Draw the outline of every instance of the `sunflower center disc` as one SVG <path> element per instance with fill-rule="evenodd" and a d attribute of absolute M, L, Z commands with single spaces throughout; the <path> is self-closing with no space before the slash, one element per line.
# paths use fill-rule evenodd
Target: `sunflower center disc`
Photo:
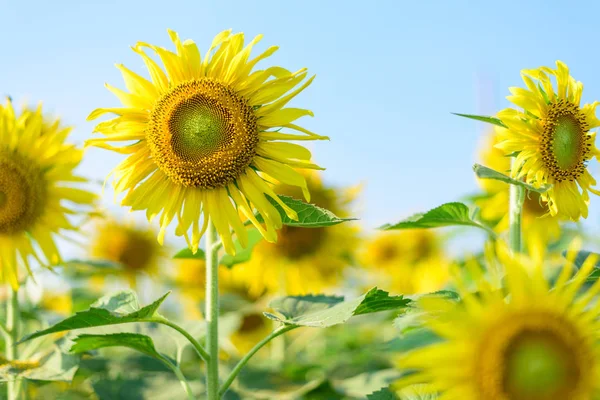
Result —
<path fill-rule="evenodd" d="M 558 165 L 562 170 L 570 169 L 578 163 L 580 158 L 580 152 L 583 136 L 581 129 L 577 121 L 571 115 L 563 115 L 557 118 L 554 136 L 553 151 Z"/>
<path fill-rule="evenodd" d="M 147 133 L 147 138 L 152 157 L 163 172 L 175 182 L 184 186 L 208 189 L 225 186 L 235 180 L 252 162 L 258 142 L 258 129 L 256 116 L 246 100 L 223 84 L 207 78 L 185 82 L 175 87 L 158 100 L 152 113 Z"/>
<path fill-rule="evenodd" d="M 555 336 L 538 332 L 523 332 L 513 340 L 506 352 L 506 357 L 504 383 L 505 391 L 511 399 L 528 399 L 532 400 L 541 399 L 550 399 L 569 398 L 569 395 L 577 385 L 579 376 L 577 361 L 571 352 L 568 346 Z"/>
<path fill-rule="evenodd" d="M 560 100 L 556 103 L 549 105 L 547 116 L 542 120 L 543 128 L 540 145 L 540 149 L 544 163 L 548 169 L 551 176 L 559 182 L 566 181 L 574 181 L 584 173 L 589 156 L 592 137 L 586 133 L 589 129 L 585 115 L 581 111 L 576 105 L 564 100 Z"/>
<path fill-rule="evenodd" d="M 42 174 L 33 167 L 31 163 L 13 155 L 0 153 L 0 234 L 12 234 L 22 232 L 31 227 L 37 220 L 41 216 L 46 195 L 46 189 Z"/>

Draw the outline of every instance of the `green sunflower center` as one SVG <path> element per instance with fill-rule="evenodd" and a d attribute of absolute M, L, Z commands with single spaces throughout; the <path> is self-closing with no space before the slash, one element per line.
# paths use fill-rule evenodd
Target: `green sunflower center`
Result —
<path fill-rule="evenodd" d="M 563 398 L 556 395 L 568 393 L 573 384 L 577 382 L 579 374 L 577 367 L 577 361 L 570 352 L 570 348 L 557 337 L 539 332 L 523 332 L 513 340 L 506 352 L 505 390 L 511 399 L 548 399 Z"/>
<path fill-rule="evenodd" d="M 30 162 L 12 153 L 7 153 L 0 152 L 0 235 L 5 234 L 9 235 L 24 232 L 35 224 L 43 213 L 46 197 L 46 183 L 42 173 Z"/>
<path fill-rule="evenodd" d="M 588 133 L 589 129 L 585 116 L 578 106 L 564 100 L 549 105 L 547 116 L 543 120 L 543 130 L 541 142 L 541 151 L 544 163 L 554 178 L 559 182 L 576 180 L 585 170 L 590 151 L 592 137 Z"/>
<path fill-rule="evenodd" d="M 579 398 L 583 392 L 588 394 L 593 377 L 589 374 L 594 363 L 594 350 L 587 338 L 580 333 L 578 327 L 562 315 L 544 311 L 532 311 L 529 312 L 512 313 L 487 330 L 481 343 L 475 368 L 481 398 L 492 400 L 547 400 Z"/>
<path fill-rule="evenodd" d="M 158 100 L 152 113 L 147 138 L 152 156 L 161 170 L 175 182 L 184 186 L 208 189 L 225 186 L 235 180 L 252 162 L 258 142 L 258 133 L 257 118 L 245 99 L 238 95 L 226 86 L 211 79 L 204 79 L 185 82 L 175 87 Z"/>

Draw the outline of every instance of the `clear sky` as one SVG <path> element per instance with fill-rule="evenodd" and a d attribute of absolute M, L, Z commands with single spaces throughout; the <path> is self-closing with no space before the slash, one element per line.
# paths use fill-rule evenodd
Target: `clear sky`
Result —
<path fill-rule="evenodd" d="M 103 87 L 104 81 L 124 87 L 115 63 L 122 63 L 137 72 L 145 72 L 142 61 L 129 47 L 139 41 L 171 47 L 166 28 L 177 30 L 182 38 L 193 38 L 204 53 L 216 33 L 228 28 L 246 33 L 248 39 L 262 32 L 265 36 L 258 49 L 277 44 L 281 49 L 269 60 L 289 69 L 307 68 L 318 76 L 313 85 L 295 100 L 296 105 L 312 109 L 316 117 L 302 121 L 305 127 L 331 137 L 331 141 L 313 144 L 315 161 L 326 167 L 325 180 L 336 185 L 365 184 L 360 215 L 369 228 L 464 196 L 478 190 L 471 169 L 482 134 L 486 132 L 484 124 L 452 116 L 451 112 L 491 114 L 507 105 L 508 87 L 522 85 L 519 70 L 553 64 L 558 58 L 568 64 L 575 78 L 585 83 L 583 101 L 600 100 L 600 73 L 597 53 L 599 2 L 517 1 L 298 1 L 30 1 L 0 0 L 0 94 L 9 94 L 17 101 L 44 102 L 46 108 L 76 127 L 72 139 L 81 144 L 89 136 L 94 124 L 84 121 L 93 108 L 117 106 L 119 101 Z M 101 180 L 121 158 L 106 151 L 90 148 L 81 170 L 86 175 Z M 600 201 L 593 200 L 589 224 L 597 225 Z M 106 192 L 106 205 L 112 202 L 111 192 Z M 594 160 L 592 171 L 599 171 Z"/>

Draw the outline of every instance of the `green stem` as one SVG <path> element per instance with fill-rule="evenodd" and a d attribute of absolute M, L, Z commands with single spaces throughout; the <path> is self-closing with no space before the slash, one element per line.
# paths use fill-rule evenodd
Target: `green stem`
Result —
<path fill-rule="evenodd" d="M 522 250 L 522 211 L 525 198 L 525 190 L 523 187 L 516 185 L 510 185 L 509 200 L 509 246 L 512 251 L 519 254 Z"/>
<path fill-rule="evenodd" d="M 206 238 L 206 284 L 205 317 L 207 325 L 207 339 L 206 341 L 209 357 L 207 364 L 207 395 L 208 400 L 217 400 L 220 398 L 219 393 L 219 362 L 218 324 L 219 308 L 218 275 L 218 236 L 213 223 L 209 220 Z"/>
<path fill-rule="evenodd" d="M 255 353 L 256 353 L 270 341 L 279 336 L 285 333 L 298 327 L 299 326 L 293 325 L 284 325 L 273 331 L 273 332 L 258 343 L 241 359 L 233 369 L 227 378 L 219 391 L 219 395 L 223 395 L 228 389 L 235 379 L 243 367 L 245 366 Z"/>
<path fill-rule="evenodd" d="M 19 336 L 19 314 L 20 316 L 18 297 L 18 291 L 12 288 L 12 286 L 8 286 L 7 312 L 6 319 L 7 317 L 6 328 L 9 334 L 6 337 L 5 347 L 6 353 L 6 358 L 10 361 L 18 360 L 17 344 Z M 19 397 L 19 383 L 16 379 L 7 382 L 7 400 L 17 400 Z"/>
<path fill-rule="evenodd" d="M 192 390 L 186 378 L 179 367 L 171 362 L 167 357 L 160 355 L 160 360 L 170 369 L 174 372 L 181 384 L 183 388 L 187 395 L 188 400 L 195 400 Z"/>
<path fill-rule="evenodd" d="M 190 334 L 184 329 L 175 323 L 164 318 L 160 317 L 154 317 L 150 319 L 149 318 L 149 322 L 153 322 L 162 324 L 168 326 L 182 334 L 192 345 L 198 354 L 201 358 L 208 362 L 210 356 L 198 341 Z"/>

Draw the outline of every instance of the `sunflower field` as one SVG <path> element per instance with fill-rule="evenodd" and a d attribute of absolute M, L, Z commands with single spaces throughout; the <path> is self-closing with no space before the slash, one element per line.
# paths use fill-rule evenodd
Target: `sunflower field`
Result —
<path fill-rule="evenodd" d="M 599 81 L 586 88 L 576 77 L 598 77 L 598 70 L 581 61 L 572 31 L 593 35 L 591 13 L 551 5 L 515 5 L 497 15 L 532 24 L 497 40 L 481 29 L 500 30 L 504 25 L 482 19 L 469 28 L 453 16 L 494 17 L 483 5 L 458 11 L 445 3 L 425 18 L 426 5 L 401 6 L 393 2 L 302 4 L 323 11 L 328 20 L 288 3 L 222 4 L 116 2 L 14 3 L 0 3 L 2 57 L 0 65 L 0 205 L 0 399 L 13 400 L 255 400 L 600 400 L 600 243 L 595 230 L 600 210 L 598 127 Z M 511 58 L 511 50 L 520 55 L 492 69 L 509 85 L 498 90 L 503 106 L 481 106 L 482 80 L 477 80 L 475 94 L 450 89 L 472 77 L 460 69 L 480 56 L 487 61 Z M 540 37 L 532 27 L 555 31 L 547 52 L 532 51 Z M 432 41 L 389 34 L 406 29 L 432 36 Z M 250 34 L 222 27 L 239 24 L 251 31 L 262 25 L 269 34 Z M 68 118 L 58 117 L 61 103 L 69 104 Z M 541 15 L 514 16 L 516 10 L 537 12 Z M 461 129 L 478 133 L 458 139 Z M 278 33 L 287 44 L 278 49 Z M 494 46 L 474 46 L 489 39 Z M 560 25 L 575 14 L 579 20 Z M 240 22 L 255 17 L 253 26 Z"/>

